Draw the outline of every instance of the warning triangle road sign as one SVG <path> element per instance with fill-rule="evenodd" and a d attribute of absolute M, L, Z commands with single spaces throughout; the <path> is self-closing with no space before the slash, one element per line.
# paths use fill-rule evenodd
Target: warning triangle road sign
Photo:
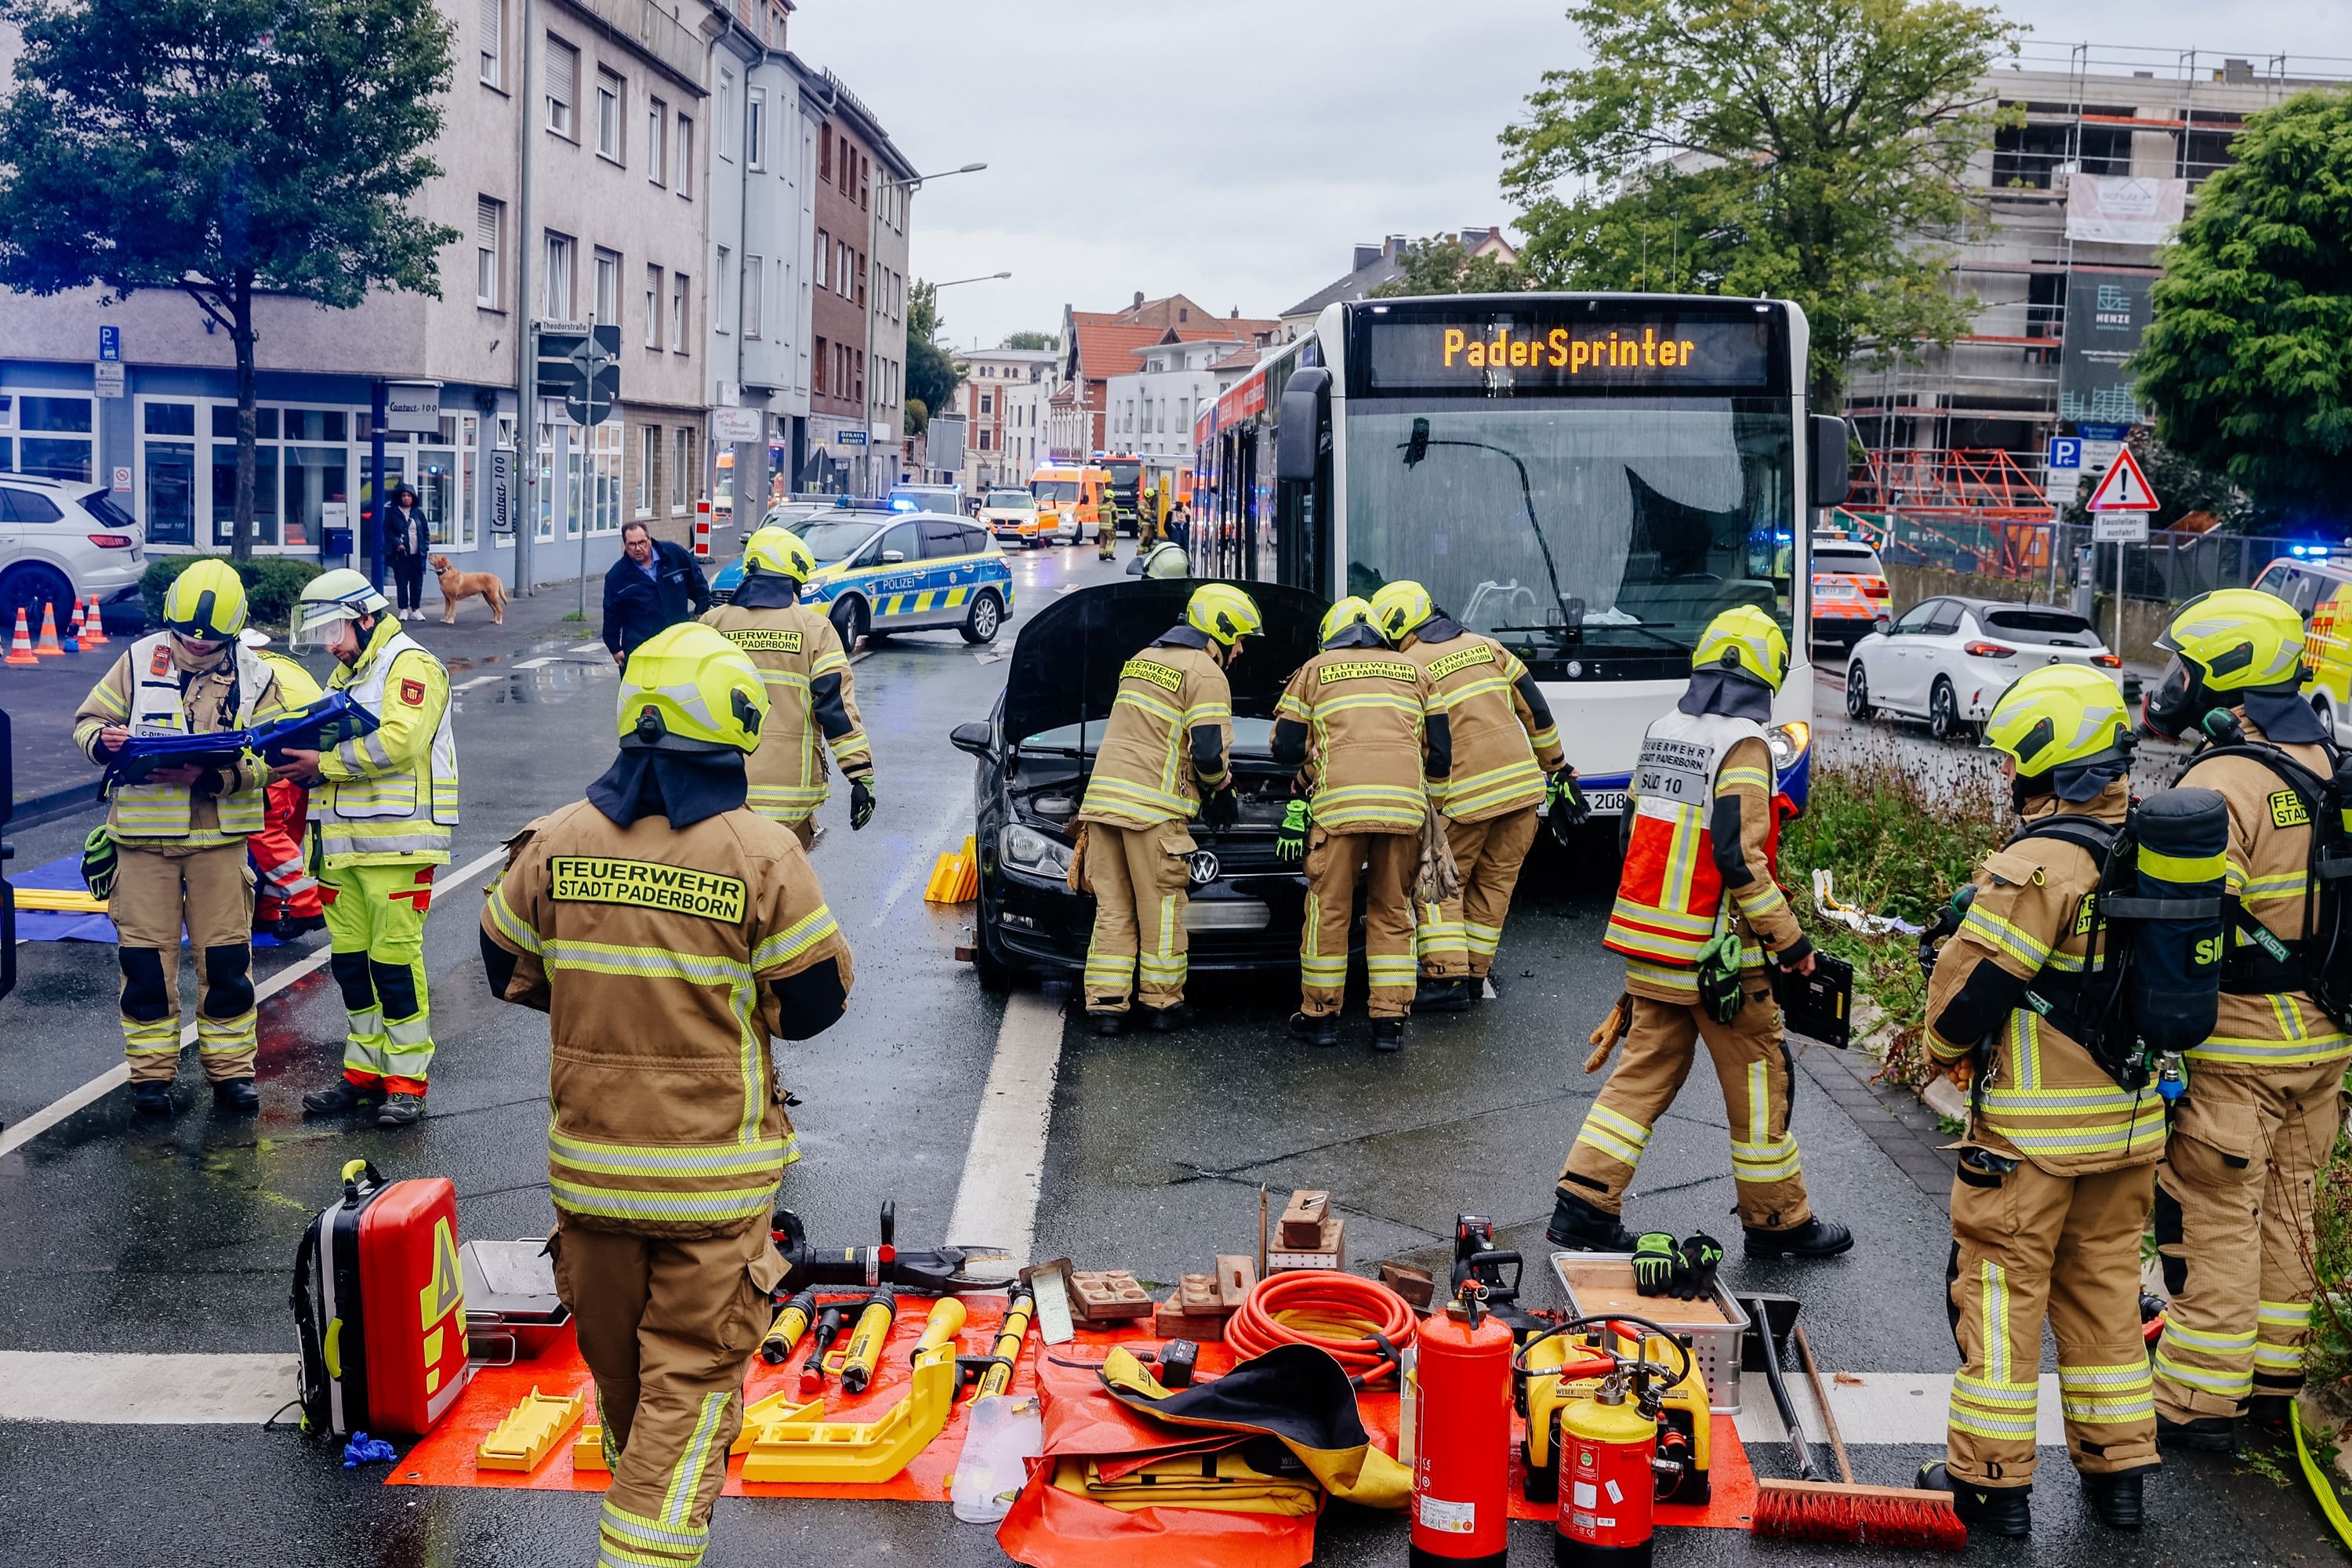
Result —
<path fill-rule="evenodd" d="M 2098 511 L 2156 511 L 2160 505 L 2128 447 L 2119 451 L 2117 458 L 2100 480 L 2087 504 L 2088 510 Z"/>

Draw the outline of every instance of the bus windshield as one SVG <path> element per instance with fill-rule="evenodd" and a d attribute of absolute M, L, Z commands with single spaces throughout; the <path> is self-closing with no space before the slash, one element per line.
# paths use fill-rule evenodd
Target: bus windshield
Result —
<path fill-rule="evenodd" d="M 1700 631 L 1722 609 L 1753 604 L 1791 626 L 1795 502 L 1792 418 L 1788 399 L 1768 397 L 1351 399 L 1347 408 L 1347 591 L 1367 595 L 1387 580 L 1415 578 L 1463 625 L 1497 636 L 1548 679 L 1664 679 L 1684 675 Z"/>
<path fill-rule="evenodd" d="M 1031 489 L 1039 503 L 1066 503 L 1078 500 L 1079 481 L 1076 479 L 1038 479 L 1032 481 Z"/>

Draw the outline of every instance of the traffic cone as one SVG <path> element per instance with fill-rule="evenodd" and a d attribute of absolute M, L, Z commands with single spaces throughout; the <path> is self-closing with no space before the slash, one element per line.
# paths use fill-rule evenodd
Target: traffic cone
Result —
<path fill-rule="evenodd" d="M 38 661 L 33 648 L 26 608 L 20 605 L 10 648 L 3 663 L 9 665 L 37 665 Z"/>
<path fill-rule="evenodd" d="M 102 611 L 98 595 L 94 594 L 89 596 L 82 637 L 85 647 L 106 646 L 110 640 L 104 633 L 102 623 Z"/>
<path fill-rule="evenodd" d="M 53 602 L 46 602 L 40 638 L 33 652 L 39 658 L 64 657 L 65 651 L 58 639 Z"/>
<path fill-rule="evenodd" d="M 65 639 L 75 652 L 79 650 L 86 637 L 86 605 L 77 598 L 74 605 L 72 622 L 67 631 Z"/>

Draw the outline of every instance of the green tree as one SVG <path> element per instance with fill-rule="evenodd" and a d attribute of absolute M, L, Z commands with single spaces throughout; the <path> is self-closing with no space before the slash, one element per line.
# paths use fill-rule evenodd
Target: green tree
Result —
<path fill-rule="evenodd" d="M 1000 346 L 1005 349 L 1038 351 L 1058 350 L 1060 343 L 1059 335 L 1040 331 L 1025 330 L 1011 333 L 1004 338 Z"/>
<path fill-rule="evenodd" d="M 239 409 L 233 556 L 250 555 L 254 506 L 256 297 L 274 293 L 351 309 L 373 287 L 439 294 L 436 252 L 460 238 L 457 229 L 419 221 L 406 204 L 439 169 L 423 153 L 442 125 L 438 97 L 451 79 L 450 26 L 430 0 L 0 0 L 0 19 L 21 28 L 24 47 L 0 109 L 0 285 L 43 296 L 96 283 L 110 302 L 142 289 L 181 289 L 229 336 L 235 353 Z"/>
<path fill-rule="evenodd" d="M 2195 208 L 2162 257 L 2164 273 L 2153 288 L 2154 315 L 2137 361 L 2138 395 L 2156 411 L 2156 430 L 2169 447 L 2234 479 L 2265 514 L 2285 522 L 2344 521 L 2352 478 L 2352 97 L 2334 91 L 2305 93 L 2251 117 L 2230 146 L 2234 162 L 2201 185 Z"/>
<path fill-rule="evenodd" d="M 929 405 L 920 397 L 909 395 L 903 405 L 908 435 L 920 434 L 927 430 L 929 416 Z"/>
<path fill-rule="evenodd" d="M 1403 270 L 1399 278 L 1372 289 L 1371 295 L 1381 297 L 1515 291 L 1529 287 L 1529 282 L 1516 264 L 1493 256 L 1471 257 L 1458 237 L 1441 233 L 1406 244 L 1400 258 Z"/>
<path fill-rule="evenodd" d="M 906 387 L 908 397 L 920 400 L 929 410 L 948 408 L 957 386 L 962 382 L 965 374 L 937 339 L 942 322 L 938 315 L 935 285 L 919 279 L 910 289 L 907 321 Z"/>
<path fill-rule="evenodd" d="M 1996 116 L 1978 86 L 1997 54 L 2012 51 L 2021 31 L 1992 8 L 1950 0 L 1575 0 L 1568 13 L 1592 57 L 1590 66 L 1546 73 L 1525 121 L 1504 130 L 1505 192 L 1524 205 L 1522 268 L 1541 286 L 1713 292 L 1793 299 L 1811 322 L 1810 392 L 1824 411 L 1841 407 L 1849 359 L 1860 355 L 1875 368 L 1916 355 L 1921 342 L 1947 343 L 1965 331 L 1974 302 L 1953 287 L 1950 266 L 1931 239 L 1963 230 L 1974 215 L 1960 182 L 1969 157 L 1987 142 Z"/>

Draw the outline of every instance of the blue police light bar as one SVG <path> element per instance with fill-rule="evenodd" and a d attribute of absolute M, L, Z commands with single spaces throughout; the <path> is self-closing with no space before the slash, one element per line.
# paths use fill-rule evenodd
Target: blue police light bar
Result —
<path fill-rule="evenodd" d="M 892 510 L 897 511 L 908 511 L 915 510 L 915 503 L 908 500 L 901 498 L 891 500 L 889 504 Z"/>

